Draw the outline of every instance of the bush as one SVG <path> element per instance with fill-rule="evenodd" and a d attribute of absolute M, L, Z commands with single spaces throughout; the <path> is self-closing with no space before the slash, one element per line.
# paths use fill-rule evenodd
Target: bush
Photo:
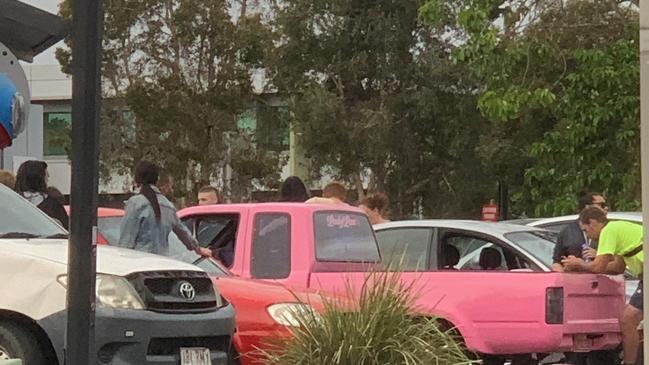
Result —
<path fill-rule="evenodd" d="M 325 310 L 320 315 L 306 312 L 297 313 L 301 326 L 291 328 L 293 338 L 276 344 L 278 352 L 264 354 L 268 365 L 417 365 L 426 364 L 449 365 L 472 364 L 479 362 L 468 359 L 467 352 L 452 330 L 443 329 L 436 319 L 415 315 L 414 299 L 410 285 L 406 285 L 399 280 L 398 274 L 380 273 L 371 273 L 359 291 L 348 289 L 354 310 L 346 310 L 341 308 L 350 308 L 350 303 L 343 304 L 339 301 L 325 299 Z"/>

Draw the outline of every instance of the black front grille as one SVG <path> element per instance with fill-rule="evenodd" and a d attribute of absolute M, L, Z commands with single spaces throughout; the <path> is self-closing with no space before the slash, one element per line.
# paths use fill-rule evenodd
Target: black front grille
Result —
<path fill-rule="evenodd" d="M 213 352 L 221 351 L 222 352 L 228 352 L 230 345 L 230 336 L 211 336 L 209 337 L 196 337 L 174 338 L 153 338 L 149 343 L 147 355 L 152 356 L 168 356 L 179 355 L 181 347 L 185 348 L 198 347 L 208 348 Z"/>
<path fill-rule="evenodd" d="M 162 272 L 145 272 L 132 274 L 128 278 L 139 294 L 148 310 L 166 313 L 197 313 L 213 311 L 217 309 L 217 301 L 212 281 L 205 273 L 188 271 L 166 271 Z"/>

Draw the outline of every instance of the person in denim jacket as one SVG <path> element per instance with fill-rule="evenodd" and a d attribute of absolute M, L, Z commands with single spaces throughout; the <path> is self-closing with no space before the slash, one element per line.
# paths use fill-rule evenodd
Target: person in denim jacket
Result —
<path fill-rule="evenodd" d="M 160 191 L 156 186 L 161 169 L 155 164 L 147 161 L 141 161 L 137 166 L 135 172 L 135 182 L 140 188 L 140 192 L 129 199 L 126 204 L 125 215 L 121 225 L 121 232 L 118 246 L 160 255 L 169 256 L 169 250 L 168 239 L 170 232 L 174 232 L 187 248 L 203 256 L 209 257 L 213 254 L 209 249 L 200 247 L 196 240 L 177 216 L 175 207 Z"/>

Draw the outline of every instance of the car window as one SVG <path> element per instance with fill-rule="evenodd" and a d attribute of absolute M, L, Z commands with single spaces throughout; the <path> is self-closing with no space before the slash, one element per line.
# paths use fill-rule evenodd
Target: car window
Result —
<path fill-rule="evenodd" d="M 209 274 L 213 276 L 221 277 L 225 277 L 230 276 L 224 269 L 211 259 L 205 258 L 200 258 L 199 260 L 193 263 L 195 265 L 202 269 Z"/>
<path fill-rule="evenodd" d="M 442 257 L 450 257 L 449 253 L 455 252 L 459 259 L 455 265 L 447 265 L 443 263 L 439 266 L 446 269 L 467 270 L 501 271 L 519 269 L 532 269 L 533 265 L 529 260 L 515 250 L 496 239 L 487 238 L 486 236 L 476 235 L 470 233 L 449 231 L 451 232 L 442 232 L 440 241 L 441 247 Z"/>
<path fill-rule="evenodd" d="M 392 266 L 404 271 L 415 271 L 428 269 L 428 263 L 430 259 L 430 246 L 432 233 L 432 229 L 426 228 L 395 228 L 391 229 L 386 229 L 376 232 L 376 236 L 383 261 L 386 266 Z"/>
<path fill-rule="evenodd" d="M 121 224 L 123 217 L 98 217 L 98 230 L 104 237 L 108 242 L 109 245 L 117 245 L 120 235 Z"/>
<path fill-rule="evenodd" d="M 194 218 L 195 222 L 195 236 L 201 246 L 206 247 L 211 247 L 215 248 L 222 247 L 231 240 L 236 238 L 236 234 L 238 227 L 239 219 L 239 215 L 235 214 L 217 214 L 207 216 Z"/>
<path fill-rule="evenodd" d="M 445 245 L 454 247 L 459 253 L 459 261 L 455 268 L 459 270 L 507 270 L 506 261 L 502 249 L 494 245 L 491 241 L 466 235 L 456 235 L 445 238 Z M 490 265 L 480 266 L 480 260 L 483 250 L 487 251 L 494 250 L 498 253 L 499 259 L 493 259 Z"/>
<path fill-rule="evenodd" d="M 206 259 L 197 254 L 195 251 L 189 250 L 187 248 L 173 231 L 169 235 L 168 239 L 169 247 L 169 257 L 186 263 L 193 264 L 201 268 L 209 274 L 216 276 L 228 276 L 225 271 L 210 259 Z"/>
<path fill-rule="evenodd" d="M 552 259 L 554 247 L 556 243 L 556 233 L 552 232 L 518 232 L 505 234 L 506 238 L 514 243 L 522 249 L 538 259 L 548 267 L 552 266 L 553 259 Z"/>
<path fill-rule="evenodd" d="M 255 215 L 252 245 L 251 273 L 254 278 L 265 279 L 283 279 L 289 276 L 291 269 L 291 228 L 290 215 L 283 213 L 260 213 Z"/>
<path fill-rule="evenodd" d="M 335 211 L 319 211 L 314 214 L 314 230 L 316 255 L 317 261 L 334 262 L 380 262 L 380 255 L 374 235 L 373 231 L 366 215 L 359 213 Z"/>
<path fill-rule="evenodd" d="M 43 237 L 58 235 L 67 235 L 67 231 L 57 224 L 35 206 L 5 186 L 0 183 L 0 209 L 1 213 L 0 224 L 0 235 L 4 235 L 17 238 L 30 236 Z"/>

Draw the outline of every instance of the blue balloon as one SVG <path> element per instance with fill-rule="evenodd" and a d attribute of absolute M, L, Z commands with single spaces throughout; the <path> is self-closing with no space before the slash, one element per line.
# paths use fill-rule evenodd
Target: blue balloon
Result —
<path fill-rule="evenodd" d="M 0 73 L 0 149 L 11 145 L 14 131 L 13 125 L 14 121 L 12 120 L 14 101 L 14 97 L 17 92 L 16 86 L 10 78 L 5 74 Z"/>

